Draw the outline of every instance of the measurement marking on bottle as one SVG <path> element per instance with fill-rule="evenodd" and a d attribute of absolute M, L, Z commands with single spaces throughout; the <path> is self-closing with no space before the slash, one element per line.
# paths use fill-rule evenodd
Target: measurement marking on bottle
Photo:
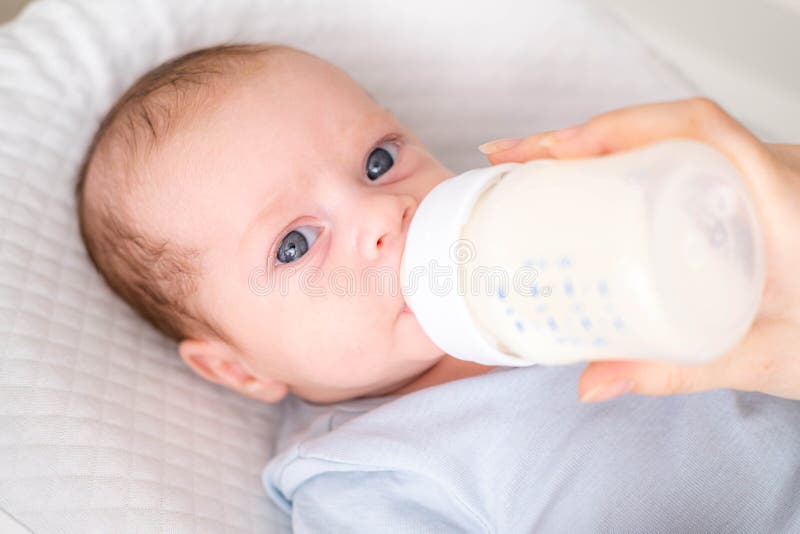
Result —
<path fill-rule="evenodd" d="M 565 294 L 569 296 L 573 296 L 574 294 L 574 287 L 571 281 L 567 279 L 564 283 L 564 288 Z"/>
<path fill-rule="evenodd" d="M 597 286 L 598 291 L 602 296 L 607 296 L 608 292 L 608 286 L 606 281 L 604 280 L 599 280 Z"/>

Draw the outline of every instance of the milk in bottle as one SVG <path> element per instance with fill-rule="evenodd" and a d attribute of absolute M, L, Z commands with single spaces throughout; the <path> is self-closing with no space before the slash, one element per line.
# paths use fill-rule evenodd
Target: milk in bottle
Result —
<path fill-rule="evenodd" d="M 751 324 L 763 289 L 763 256 L 757 218 L 746 184 L 733 165 L 716 150 L 695 141 L 676 139 L 609 156 L 572 160 L 538 160 L 523 164 L 507 164 L 470 171 L 439 184 L 421 203 L 410 226 L 402 264 L 402 278 L 406 301 L 433 342 L 452 356 L 485 364 L 528 365 L 532 363 L 563 364 L 582 360 L 619 359 L 656 359 L 695 364 L 721 355 L 735 344 Z"/>

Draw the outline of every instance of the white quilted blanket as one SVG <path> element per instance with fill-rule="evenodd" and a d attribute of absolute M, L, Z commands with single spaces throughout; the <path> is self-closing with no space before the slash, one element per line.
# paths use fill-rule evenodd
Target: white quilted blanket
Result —
<path fill-rule="evenodd" d="M 76 168 L 103 113 L 134 78 L 167 58 L 197 47 L 244 40 L 282 42 L 306 49 L 341 66 L 415 130 L 448 167 L 457 172 L 487 163 L 474 147 L 487 140 L 569 125 L 602 111 L 639 102 L 688 96 L 694 91 L 597 5 L 575 0 L 544 0 L 479 2 L 410 0 L 400 2 L 251 0 L 42 0 L 31 5 L 17 21 L 0 28 L 0 367 L 0 508 L 8 517 L 6 523 L 34 533 L 181 532 L 237 533 L 286 531 L 288 520 L 270 506 L 260 486 L 259 472 L 271 454 L 273 430 L 280 421 L 280 408 L 242 399 L 192 375 L 179 359 L 172 344 L 159 337 L 110 293 L 91 268 L 78 237 L 72 193 Z"/>

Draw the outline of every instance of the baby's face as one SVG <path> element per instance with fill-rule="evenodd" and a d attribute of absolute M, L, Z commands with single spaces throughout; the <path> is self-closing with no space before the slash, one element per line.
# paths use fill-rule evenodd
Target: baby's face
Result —
<path fill-rule="evenodd" d="M 404 299 L 397 284 L 401 257 L 410 221 L 420 201 L 435 185 L 452 176 L 391 113 L 374 102 L 354 81 L 334 67 L 312 56 L 287 54 L 222 97 L 218 106 L 175 135 L 149 164 L 157 186 L 140 193 L 143 219 L 168 239 L 202 250 L 202 271 L 197 296 L 199 307 L 229 334 L 232 344 L 208 338 L 183 341 L 180 353 L 193 368 L 210 379 L 264 400 L 276 400 L 289 390 L 314 402 L 327 402 L 388 392 L 414 379 L 444 356 L 423 332 L 413 313 L 404 310 Z"/>

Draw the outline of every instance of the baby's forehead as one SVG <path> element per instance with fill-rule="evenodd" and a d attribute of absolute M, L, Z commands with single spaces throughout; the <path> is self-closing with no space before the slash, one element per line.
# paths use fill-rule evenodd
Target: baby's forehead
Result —
<path fill-rule="evenodd" d="M 316 57 L 296 54 L 287 62 L 278 62 L 257 72 L 244 83 L 232 91 L 234 105 L 268 107 L 275 121 L 290 120 L 312 121 L 312 125 L 320 127 L 327 123 L 333 123 L 337 120 L 358 121 L 360 117 L 381 108 L 380 104 L 359 84 L 338 67 Z M 247 97 L 236 100 L 235 96 Z"/>
<path fill-rule="evenodd" d="M 391 123 L 396 129 L 401 127 L 390 110 L 382 106 L 361 86 L 340 70 L 320 60 L 313 59 L 300 69 L 299 63 L 282 69 L 265 69 L 219 95 L 215 102 L 196 112 L 194 117 L 174 139 L 175 153 L 185 155 L 193 147 L 204 153 L 213 149 L 212 156 L 230 152 L 240 152 L 240 157 L 269 158 L 273 167 L 291 164 L 302 165 L 311 163 L 312 155 L 339 154 L 345 158 L 351 154 L 343 154 L 374 137 L 376 130 L 384 129 Z M 248 147 L 250 151 L 233 149 Z"/>
<path fill-rule="evenodd" d="M 184 127 L 196 122 L 208 124 L 215 108 L 225 104 L 234 105 L 243 101 L 236 97 L 248 92 L 261 98 L 243 105 L 262 105 L 272 99 L 278 109 L 303 109 L 316 100 L 338 100 L 340 104 L 365 91 L 342 71 L 320 58 L 286 46 L 243 46 L 247 54 L 230 56 L 230 51 L 199 51 L 200 56 L 192 60 L 181 59 L 176 66 L 169 62 L 148 73 L 128 90 L 110 113 L 113 117 L 103 135 L 113 146 L 117 141 L 132 149 L 145 147 L 154 148 Z"/>

